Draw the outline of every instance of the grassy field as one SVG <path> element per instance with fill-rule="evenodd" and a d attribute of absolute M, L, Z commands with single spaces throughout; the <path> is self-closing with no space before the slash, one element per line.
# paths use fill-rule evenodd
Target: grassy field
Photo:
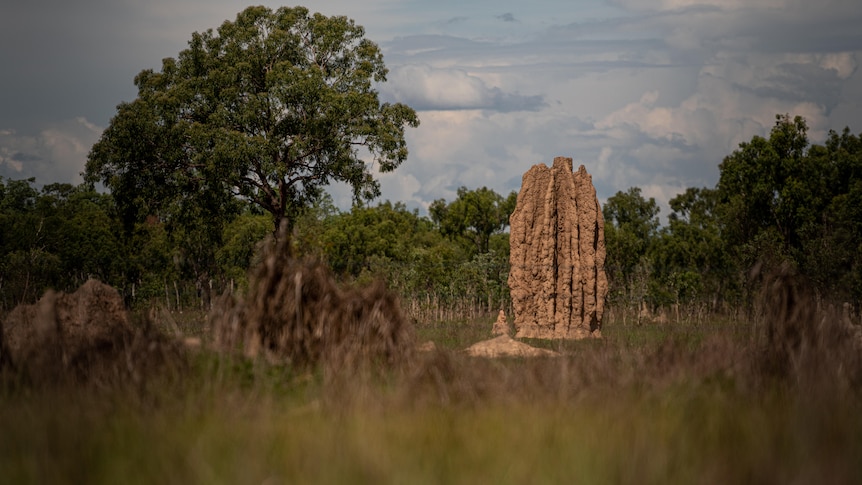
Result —
<path fill-rule="evenodd" d="M 658 325 L 628 326 L 607 322 L 601 340 L 560 343 L 529 341 L 562 352 L 557 358 L 485 360 L 466 357 L 458 351 L 489 336 L 492 319 L 432 324 L 416 328 L 417 341 L 435 341 L 438 351 L 419 354 L 403 367 L 369 375 L 318 370 L 295 372 L 285 367 L 221 356 L 204 349 L 191 354 L 182 369 L 162 372 L 127 385 L 32 385 L 7 375 L 0 391 L 0 478 L 1 483 L 256 483 L 858 483 L 862 478 L 862 402 L 855 383 L 831 360 L 813 372 L 776 372 L 760 358 L 751 325 L 716 321 L 708 325 Z M 206 335 L 200 314 L 174 315 L 176 325 L 188 335 Z"/>

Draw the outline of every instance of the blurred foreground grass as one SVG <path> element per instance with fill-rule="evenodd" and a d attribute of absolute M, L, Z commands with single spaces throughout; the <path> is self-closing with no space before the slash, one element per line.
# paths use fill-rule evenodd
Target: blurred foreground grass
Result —
<path fill-rule="evenodd" d="M 785 382 L 751 381 L 734 348 L 748 338 L 748 326 L 728 323 L 696 326 L 641 326 L 605 325 L 603 340 L 563 343 L 529 342 L 562 351 L 563 358 L 533 360 L 473 360 L 455 352 L 489 335 L 492 319 L 472 322 L 451 322 L 417 328 L 418 340 L 433 340 L 441 350 L 411 370 L 347 382 L 316 373 L 293 373 L 288 368 L 236 360 L 201 351 L 192 358 L 188 372 L 118 389 L 53 387 L 36 388 L 14 381 L 4 382 L 0 395 L 0 483 L 12 483 L 663 483 L 858 483 L 862 476 L 862 405 L 858 393 L 829 387 L 804 389 Z M 181 324 L 188 334 L 195 320 L 186 316 Z"/>

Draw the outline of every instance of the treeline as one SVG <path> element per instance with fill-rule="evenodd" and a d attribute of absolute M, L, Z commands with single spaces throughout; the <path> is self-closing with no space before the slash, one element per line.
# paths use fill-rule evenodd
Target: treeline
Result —
<path fill-rule="evenodd" d="M 35 301 L 46 288 L 66 289 L 76 287 L 91 276 L 110 282 L 118 282 L 123 278 L 128 255 L 121 244 L 117 219 L 112 212 L 112 197 L 68 184 L 48 184 L 38 191 L 33 187 L 35 179 L 5 181 L 0 176 L 0 305 L 6 310 L 19 303 Z"/>
<path fill-rule="evenodd" d="M 181 307 L 203 302 L 203 282 L 209 291 L 209 276 L 225 278 L 237 272 L 245 274 L 233 264 L 248 265 L 248 260 L 237 263 L 245 248 L 236 247 L 245 243 L 251 247 L 255 242 L 227 239 L 225 244 L 215 248 L 194 229 L 175 227 L 153 216 L 128 226 L 121 216 L 111 195 L 99 193 L 86 185 L 50 184 L 37 191 L 34 179 L 5 181 L 0 177 L 0 306 L 5 311 L 20 303 L 32 303 L 48 288 L 64 291 L 74 290 L 89 278 L 96 278 L 120 289 L 129 305 L 144 305 L 161 298 L 166 306 Z M 229 238 L 251 222 L 236 218 L 222 232 Z"/>
<path fill-rule="evenodd" d="M 247 271 L 259 255 L 261 243 L 273 232 L 272 216 L 254 211 L 250 205 L 221 220 L 199 218 L 194 224 L 153 215 L 139 221 L 128 221 L 109 194 L 101 194 L 86 185 L 50 184 L 38 190 L 33 179 L 0 181 L 0 304 L 5 311 L 18 304 L 34 302 L 48 287 L 69 292 L 93 276 L 119 289 L 131 308 L 156 304 L 172 309 L 208 308 L 212 298 L 226 291 L 242 291 L 247 283 Z M 424 321 L 478 316 L 507 306 L 508 236 L 505 230 L 516 200 L 514 191 L 505 198 L 486 188 L 471 190 L 461 188 L 455 201 L 434 201 L 428 218 L 400 203 L 383 202 L 375 206 L 357 205 L 347 212 L 339 211 L 326 194 L 296 216 L 293 226 L 292 245 L 297 256 L 324 259 L 336 274 L 347 283 L 362 284 L 381 277 L 402 295 L 405 308 L 415 319 Z"/>
<path fill-rule="evenodd" d="M 805 119 L 779 115 L 770 134 L 742 144 L 720 164 L 720 181 L 714 188 L 690 188 L 670 201 L 670 214 L 662 225 L 658 204 L 635 187 L 615 193 L 604 205 L 611 310 L 625 318 L 656 317 L 698 319 L 715 314 L 731 315 L 750 310 L 759 276 L 780 265 L 790 265 L 809 278 L 821 299 L 852 303 L 858 311 L 862 295 L 862 140 L 848 130 L 830 133 L 824 145 L 809 144 Z M 120 210 L 111 195 L 99 193 L 87 185 L 50 184 L 37 191 L 34 180 L 0 180 L 0 305 L 6 310 L 19 303 L 34 301 L 46 289 L 72 290 L 92 276 L 118 288 L 132 308 L 157 304 L 174 309 L 207 308 L 213 297 L 225 291 L 243 291 L 247 272 L 257 256 L 260 242 L 273 231 L 272 216 L 238 201 L 216 218 L 212 212 L 175 211 L 143 217 Z M 508 218 L 515 206 L 516 194 L 500 195 L 486 188 L 460 189 L 454 201 L 436 200 L 425 217 L 397 202 L 355 206 L 349 211 L 339 211 L 325 195 L 294 215 L 292 242 L 296 255 L 321 258 L 346 282 L 359 284 L 380 277 L 401 294 L 404 308 L 417 322 L 472 317 L 508 308 Z"/>
<path fill-rule="evenodd" d="M 706 314 L 749 311 L 763 276 L 782 265 L 789 265 L 809 280 L 820 301 L 852 304 L 858 313 L 862 299 L 862 140 L 847 128 L 840 133 L 830 131 L 824 145 L 809 144 L 805 119 L 779 114 L 768 138 L 757 136 L 741 145 L 720 164 L 720 179 L 715 188 L 690 188 L 671 200 L 667 225 L 659 225 L 659 208 L 653 199 L 645 199 L 637 187 L 610 197 L 604 208 L 612 308 L 627 308 L 649 317 L 668 312 L 695 317 Z"/>

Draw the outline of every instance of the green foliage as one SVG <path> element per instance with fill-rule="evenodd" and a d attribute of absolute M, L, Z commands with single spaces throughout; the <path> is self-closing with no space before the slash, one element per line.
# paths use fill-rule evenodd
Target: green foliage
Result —
<path fill-rule="evenodd" d="M 299 253 L 322 257 L 339 276 L 350 281 L 365 282 L 375 278 L 383 279 L 392 288 L 397 290 L 414 311 L 414 317 L 432 306 L 436 309 L 460 307 L 465 310 L 480 307 L 490 312 L 507 304 L 508 298 L 508 234 L 489 235 L 486 252 L 475 253 L 472 243 L 465 246 L 465 239 L 456 240 L 443 234 L 439 226 L 426 217 L 420 217 L 417 210 L 409 211 L 403 203 L 382 202 L 376 206 L 355 205 L 348 213 L 335 211 L 324 201 L 324 207 L 310 211 L 301 218 L 294 237 L 300 240 Z M 440 201 L 441 207 L 446 207 L 445 201 Z"/>
<path fill-rule="evenodd" d="M 335 272 L 356 278 L 365 273 L 381 273 L 373 268 L 383 269 L 391 263 L 406 264 L 412 260 L 413 252 L 422 250 L 429 243 L 433 244 L 427 234 L 432 229 L 427 219 L 420 218 L 417 211 L 408 211 L 403 203 L 393 204 L 387 201 L 374 207 L 356 205 L 350 212 L 337 214 L 326 221 L 325 228 L 320 241 L 324 255 Z"/>
<path fill-rule="evenodd" d="M 83 187 L 76 187 L 69 184 L 48 184 L 39 192 L 33 186 L 35 179 L 4 181 L 0 179 L 0 282 L 0 305 L 7 307 L 22 302 L 29 302 L 41 295 L 46 288 L 67 289 L 76 287 L 92 276 L 114 284 L 121 284 L 124 270 L 123 248 L 116 235 L 118 231 L 111 198 Z"/>
<path fill-rule="evenodd" d="M 862 299 L 862 137 L 853 135 L 846 127 L 841 134 L 831 131 L 825 145 L 811 145 L 808 156 L 822 173 L 822 211 L 801 230 L 803 237 L 798 257 L 801 270 L 816 282 L 822 292 L 843 298 L 855 300 L 858 305 Z"/>
<path fill-rule="evenodd" d="M 859 204 L 862 185 L 862 142 L 847 129 L 841 134 L 831 131 L 825 145 L 809 145 L 805 120 L 798 116 L 791 120 L 788 115 L 778 115 L 769 138 L 755 137 L 725 158 L 720 166 L 721 175 L 718 187 L 722 238 L 730 255 L 741 263 L 743 270 L 761 262 L 767 270 L 786 262 L 790 263 L 816 282 L 818 290 L 824 295 L 861 302 L 862 288 L 859 284 L 862 264 L 859 242 L 862 238 Z"/>
<path fill-rule="evenodd" d="M 217 29 L 193 34 L 189 46 L 176 57 L 164 59 L 161 72 L 143 70 L 135 79 L 139 97 L 130 103 L 122 103 L 106 131 L 90 153 L 85 176 L 89 183 L 102 182 L 115 196 L 128 224 L 154 214 L 189 228 L 206 221 L 217 236 L 222 230 L 216 222 L 226 222 L 236 199 L 249 202 L 272 216 L 276 228 L 283 220 L 292 225 L 295 215 L 319 196 L 322 187 L 336 180 L 350 184 L 357 200 L 378 197 L 380 188 L 360 154 L 369 154 L 380 171 L 394 171 L 407 157 L 403 127 L 419 125 L 415 112 L 405 105 L 380 103 L 372 83 L 384 82 L 387 72 L 378 46 L 364 38 L 364 30 L 346 18 L 311 15 L 305 7 L 271 9 L 251 6 Z"/>
<path fill-rule="evenodd" d="M 816 193 L 820 175 L 805 154 L 808 144 L 806 122 L 800 117 L 790 120 L 788 116 L 779 115 L 768 140 L 757 135 L 749 142 L 740 143 L 740 148 L 724 159 L 719 167 L 721 172 L 718 188 L 721 199 L 722 217 L 727 244 L 736 247 L 745 264 L 751 265 L 758 258 L 766 257 L 779 262 L 791 256 L 792 249 L 798 246 L 802 228 L 812 223 L 811 218 L 823 210 Z"/>
<path fill-rule="evenodd" d="M 236 285 L 240 288 L 247 288 L 248 283 L 247 272 L 253 267 L 259 252 L 259 245 L 271 231 L 271 218 L 267 215 L 247 213 L 239 216 L 225 226 L 223 238 L 224 244 L 217 249 L 215 257 L 221 271 L 225 278 L 231 281 L 231 285 Z"/>
<path fill-rule="evenodd" d="M 273 214 L 226 185 L 210 184 L 219 167 L 215 141 L 209 153 L 185 139 L 203 128 L 181 116 L 167 123 L 164 115 L 177 84 L 193 82 L 174 73 L 146 74 L 147 79 L 173 80 L 161 90 L 141 91 L 151 98 L 126 104 L 94 149 L 89 168 L 99 167 L 111 195 L 97 193 L 89 185 L 49 184 L 37 189 L 34 180 L 0 180 L 0 310 L 37 299 L 46 289 L 73 290 L 91 276 L 117 287 L 134 308 L 162 301 L 169 307 L 207 306 L 213 294 L 245 287 L 247 270 L 255 263 L 257 244 L 273 230 Z M 745 308 L 758 285 L 749 279 L 753 267 L 766 271 L 787 262 L 813 282 L 821 298 L 862 305 L 862 139 L 848 130 L 830 132 L 824 144 L 809 144 L 805 120 L 782 115 L 768 137 L 755 137 L 723 160 L 719 182 L 715 188 L 691 188 L 671 199 L 667 224 L 660 226 L 658 204 L 635 187 L 611 196 L 603 208 L 611 307 L 634 310 L 682 307 L 703 314 Z M 505 198 L 486 187 L 473 190 L 461 187 L 455 201 L 436 200 L 425 217 L 401 203 L 355 204 L 350 211 L 338 211 L 329 195 L 306 192 L 307 205 L 292 207 L 292 247 L 297 255 L 324 259 L 343 280 L 362 283 L 379 277 L 399 293 L 410 314 L 418 320 L 458 319 L 508 308 L 508 219 L 518 197 L 514 192 Z M 223 50 L 235 32 L 219 41 L 212 32 L 199 37 Z M 96 159 L 128 162 L 124 165 L 97 165 Z M 198 108 L 176 107 L 177 113 L 192 116 Z M 227 107 L 213 101 L 225 117 Z"/>
<path fill-rule="evenodd" d="M 636 304 L 640 303 L 646 295 L 651 264 L 648 258 L 649 252 L 655 243 L 659 224 L 658 216 L 659 208 L 654 198 L 644 199 L 639 187 L 631 187 L 625 193 L 621 191 L 610 197 L 602 209 L 605 222 L 605 238 L 607 254 L 606 261 L 606 269 L 611 286 L 611 300 L 621 300 Z"/>
<path fill-rule="evenodd" d="M 136 304 L 140 302 L 145 305 L 153 303 L 158 299 L 165 297 L 167 307 L 172 300 L 171 296 L 176 297 L 177 288 L 173 287 L 181 277 L 177 263 L 179 259 L 172 244 L 165 225 L 153 217 L 142 223 L 136 224 L 131 234 L 124 237 L 124 242 L 127 253 L 126 258 L 126 272 L 124 284 L 125 293 L 131 298 L 131 303 Z M 179 302 L 173 301 L 178 306 Z"/>
<path fill-rule="evenodd" d="M 717 310 L 723 301 L 732 297 L 736 272 L 722 240 L 718 216 L 716 210 L 718 195 L 716 190 L 707 188 L 690 188 L 669 201 L 672 212 L 669 216 L 667 226 L 661 229 L 652 252 L 655 272 L 653 277 L 656 281 L 653 287 L 662 289 L 654 292 L 658 301 L 665 304 L 674 303 L 700 303 L 707 302 L 711 310 Z"/>
<path fill-rule="evenodd" d="M 429 207 L 429 212 L 432 219 L 438 226 L 442 234 L 452 239 L 464 242 L 479 254 L 488 252 L 490 248 L 490 240 L 492 235 L 501 233 L 509 224 L 509 217 L 514 210 L 517 199 L 517 192 L 511 192 L 508 197 L 504 198 L 492 190 L 485 187 L 474 190 L 469 190 L 465 187 L 460 187 L 457 192 L 457 199 L 448 204 L 444 199 L 435 200 Z"/>
<path fill-rule="evenodd" d="M 633 187 L 624 192 L 618 192 L 613 196 L 609 198 L 603 209 L 603 214 L 606 225 L 606 242 L 609 257 L 607 265 L 621 272 L 626 275 L 646 256 L 657 233 L 659 222 L 658 218 L 659 208 L 654 198 L 645 199 L 641 194 L 641 188 Z"/>

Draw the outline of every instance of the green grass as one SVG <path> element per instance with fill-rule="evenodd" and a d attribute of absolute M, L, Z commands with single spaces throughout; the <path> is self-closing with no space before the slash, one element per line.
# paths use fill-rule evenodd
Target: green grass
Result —
<path fill-rule="evenodd" d="M 465 357 L 455 352 L 489 335 L 492 319 L 417 327 L 418 340 L 434 340 L 441 352 L 424 356 L 414 368 L 347 382 L 315 372 L 295 372 L 288 368 L 221 357 L 204 351 L 192 357 L 187 373 L 156 377 L 146 386 L 107 388 L 51 386 L 35 387 L 11 380 L 4 381 L 0 393 L 0 482 L 9 483 L 522 483 L 856 483 L 862 478 L 862 403 L 856 393 L 827 385 L 812 393 L 791 383 L 752 381 L 733 346 L 746 342 L 747 328 L 726 323 L 684 327 L 670 325 L 636 326 L 606 325 L 603 340 L 560 343 L 533 342 L 561 350 L 566 355 L 556 359 L 490 361 Z"/>
<path fill-rule="evenodd" d="M 487 317 L 474 320 L 459 320 L 438 322 L 416 326 L 416 337 L 419 342 L 433 341 L 440 348 L 454 350 L 464 349 L 475 343 L 489 338 L 495 318 Z"/>

